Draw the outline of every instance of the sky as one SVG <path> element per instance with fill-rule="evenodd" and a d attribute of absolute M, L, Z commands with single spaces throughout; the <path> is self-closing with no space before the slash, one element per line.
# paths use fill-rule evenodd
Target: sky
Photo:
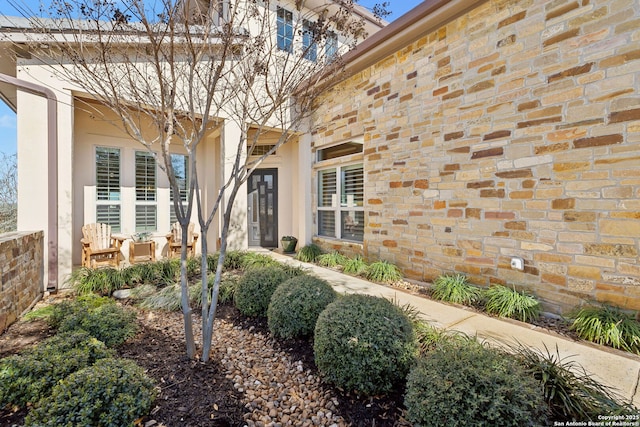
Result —
<path fill-rule="evenodd" d="M 0 100 L 0 152 L 11 154 L 16 153 L 16 115 L 4 102 Z M 414 7 L 421 3 L 421 0 L 386 0 L 389 4 L 388 9 L 393 13 L 385 19 L 391 22 L 396 19 Z M 2 0 L 0 3 L 0 15 L 14 16 L 18 15 L 13 7 L 8 4 L 9 2 Z M 31 9 L 37 10 L 41 0 L 16 0 L 19 2 L 24 1 Z M 374 4 L 382 2 L 380 0 L 358 0 L 359 4 L 372 9 Z"/>

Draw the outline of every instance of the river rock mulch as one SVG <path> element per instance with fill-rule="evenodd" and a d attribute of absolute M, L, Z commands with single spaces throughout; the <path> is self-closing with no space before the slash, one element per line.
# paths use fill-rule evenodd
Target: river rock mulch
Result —
<path fill-rule="evenodd" d="M 266 427 L 289 426 L 411 426 L 403 417 L 402 395 L 405 390 L 397 390 L 389 396 L 364 398 L 344 392 L 322 382 L 313 364 L 312 342 L 305 340 L 277 341 L 269 335 L 265 320 L 243 318 L 233 306 L 221 306 L 216 319 L 211 360 L 207 363 L 187 359 L 185 353 L 183 320 L 181 314 L 138 310 L 139 334 L 117 349 L 121 356 L 136 361 L 157 382 L 159 394 L 149 415 L 139 420 L 138 425 L 148 427 L 159 426 L 233 426 Z M 0 356 L 5 356 L 52 334 L 43 322 L 27 322 L 19 321 L 10 327 L 0 338 Z M 20 426 L 25 414 L 2 409 L 0 415 L 0 426 Z M 199 317 L 194 315 L 194 327 L 197 341 L 200 335 Z"/>

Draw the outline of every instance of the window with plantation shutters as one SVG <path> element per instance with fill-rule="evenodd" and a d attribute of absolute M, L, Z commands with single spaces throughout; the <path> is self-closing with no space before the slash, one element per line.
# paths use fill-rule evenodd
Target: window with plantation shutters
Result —
<path fill-rule="evenodd" d="M 153 154 L 146 151 L 135 151 L 135 193 L 136 197 L 135 216 L 135 232 L 153 231 L 157 231 L 157 185 L 156 162 Z"/>
<path fill-rule="evenodd" d="M 362 163 L 328 169 L 318 171 L 318 204 L 317 208 L 318 218 L 318 235 L 356 241 L 362 241 L 364 232 L 364 212 L 363 208 L 364 192 L 364 176 Z"/>
<path fill-rule="evenodd" d="M 96 147 L 96 222 L 111 225 L 113 233 L 121 231 L 121 204 L 120 170 L 121 156 L 120 149 L 108 147 Z"/>
<path fill-rule="evenodd" d="M 171 161 L 179 191 L 179 201 L 186 210 L 189 185 L 189 160 L 188 156 L 179 154 L 171 154 Z M 174 193 L 173 188 L 170 188 L 170 223 L 172 224 L 177 221 L 177 217 L 174 205 Z"/>

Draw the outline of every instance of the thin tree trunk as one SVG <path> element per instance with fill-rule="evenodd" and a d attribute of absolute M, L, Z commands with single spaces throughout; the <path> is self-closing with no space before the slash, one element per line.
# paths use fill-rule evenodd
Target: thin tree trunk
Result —
<path fill-rule="evenodd" d="M 187 355 L 189 359 L 194 359 L 196 351 L 194 335 L 193 330 L 192 311 L 189 300 L 187 276 L 187 250 L 188 222 L 187 225 L 181 224 L 180 225 L 182 229 L 181 248 L 180 276 L 181 284 L 181 303 L 185 328 L 185 338 Z"/>

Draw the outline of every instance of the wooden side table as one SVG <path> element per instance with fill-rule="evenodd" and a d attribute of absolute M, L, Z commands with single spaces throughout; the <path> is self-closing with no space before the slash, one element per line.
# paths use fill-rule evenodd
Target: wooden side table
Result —
<path fill-rule="evenodd" d="M 155 249 L 156 243 L 153 239 L 149 241 L 141 242 L 137 242 L 131 241 L 129 244 L 129 261 L 132 265 L 136 263 L 143 262 L 152 262 L 156 260 L 155 253 Z"/>

